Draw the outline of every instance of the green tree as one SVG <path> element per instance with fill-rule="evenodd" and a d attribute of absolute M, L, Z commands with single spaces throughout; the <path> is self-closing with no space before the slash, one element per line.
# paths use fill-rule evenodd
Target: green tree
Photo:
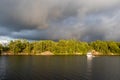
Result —
<path fill-rule="evenodd" d="M 1 43 L 0 46 L 0 55 L 2 53 L 3 47 Z"/>
<path fill-rule="evenodd" d="M 73 55 L 77 53 L 80 53 L 81 55 L 85 55 L 88 51 L 95 50 L 103 54 L 104 55 L 109 55 L 109 53 L 118 54 L 120 55 L 120 42 L 110 41 L 101 41 L 99 40 L 91 42 L 83 42 L 72 39 L 73 40 L 60 40 L 57 42 L 51 40 L 47 40 L 33 41 L 31 42 L 27 40 L 21 39 L 17 40 L 11 41 L 10 42 L 8 45 L 4 46 L 3 47 L 0 43 L 0 53 L 3 52 L 8 52 L 12 53 L 16 55 L 19 53 L 19 54 L 21 53 L 32 54 L 32 53 L 36 54 L 40 53 L 39 54 L 46 51 L 49 51 L 57 55 Z"/>
<path fill-rule="evenodd" d="M 25 45 L 24 40 L 14 40 L 16 41 L 11 41 L 9 45 L 9 48 L 11 52 L 12 53 L 16 55 L 19 53 L 23 52 L 23 50 L 24 50 L 26 46 Z"/>
<path fill-rule="evenodd" d="M 112 41 L 109 41 L 108 44 L 108 48 L 110 52 L 115 54 L 119 54 L 120 49 L 116 42 Z"/>
<path fill-rule="evenodd" d="M 90 47 L 95 50 L 106 55 L 107 54 L 109 53 L 107 42 L 98 40 L 90 43 Z"/>

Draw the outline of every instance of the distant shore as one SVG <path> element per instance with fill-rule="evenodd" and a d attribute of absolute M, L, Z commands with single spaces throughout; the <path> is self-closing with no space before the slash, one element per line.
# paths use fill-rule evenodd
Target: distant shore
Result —
<path fill-rule="evenodd" d="M 63 53 L 65 54 L 61 53 L 63 54 L 54 54 L 48 51 L 45 52 L 36 54 L 32 53 L 27 54 L 29 53 L 20 53 L 16 54 L 10 53 L 2 53 L 1 56 L 86 56 L 88 54 L 69 54 Z M 120 56 L 120 55 L 114 54 L 108 54 L 110 55 L 106 54 L 108 55 L 102 54 L 98 54 L 93 56 Z"/>
<path fill-rule="evenodd" d="M 120 55 L 120 42 L 110 41 L 100 41 L 100 40 L 89 42 L 85 42 L 76 40 L 72 39 L 74 40 L 61 40 L 57 41 L 47 40 L 33 41 L 31 42 L 27 40 L 17 40 L 11 41 L 7 44 L 0 44 L 0 54 L 3 55 L 87 55 L 88 52 L 93 53 L 91 54 L 97 56 L 108 55 L 113 56 L 118 55 L 116 56 Z"/>

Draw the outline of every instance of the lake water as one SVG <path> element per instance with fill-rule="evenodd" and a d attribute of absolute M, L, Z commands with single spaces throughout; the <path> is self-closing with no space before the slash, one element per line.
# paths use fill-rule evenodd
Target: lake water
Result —
<path fill-rule="evenodd" d="M 0 80 L 120 80 L 120 57 L 118 56 L 108 56 L 96 57 L 89 59 L 85 56 L 0 56 Z"/>

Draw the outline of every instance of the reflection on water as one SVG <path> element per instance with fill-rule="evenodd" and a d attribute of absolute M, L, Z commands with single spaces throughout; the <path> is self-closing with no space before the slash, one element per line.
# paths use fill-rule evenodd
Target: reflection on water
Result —
<path fill-rule="evenodd" d="M 92 61 L 93 57 L 87 57 L 87 75 L 89 80 L 92 80 Z"/>
<path fill-rule="evenodd" d="M 120 57 L 102 57 L 88 58 L 85 56 L 0 56 L 0 80 L 120 80 Z"/>
<path fill-rule="evenodd" d="M 88 80 L 88 78 L 86 76 L 86 64 L 87 66 L 86 61 L 87 61 L 85 56 L 80 56 L 82 57 L 78 56 L 11 56 L 5 57 L 5 58 L 1 56 L 0 62 L 1 68 L 2 72 L 1 70 L 2 77 L 0 77 L 0 80 Z M 2 74 L 6 73 L 5 74 L 5 75 Z M 7 72 L 6 70 L 7 68 Z"/>
<path fill-rule="evenodd" d="M 93 70 L 92 68 L 93 71 L 92 72 L 93 80 L 120 80 L 120 56 L 102 56 L 104 57 L 99 57 L 93 58 L 92 62 L 92 66 Z"/>
<path fill-rule="evenodd" d="M 6 57 L 0 57 L 0 80 L 4 80 L 6 77 Z"/>

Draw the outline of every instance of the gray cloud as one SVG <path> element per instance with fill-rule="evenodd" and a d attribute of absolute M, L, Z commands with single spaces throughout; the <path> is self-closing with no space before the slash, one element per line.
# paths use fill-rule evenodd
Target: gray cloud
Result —
<path fill-rule="evenodd" d="M 120 34 L 119 30 L 120 20 L 120 0 L 0 0 L 0 36 L 7 36 L 13 38 L 25 38 L 30 40 L 49 39 L 55 40 L 64 39 L 75 39 L 88 41 L 100 39 L 103 40 L 115 40 L 119 41 L 120 40 L 119 36 Z"/>

